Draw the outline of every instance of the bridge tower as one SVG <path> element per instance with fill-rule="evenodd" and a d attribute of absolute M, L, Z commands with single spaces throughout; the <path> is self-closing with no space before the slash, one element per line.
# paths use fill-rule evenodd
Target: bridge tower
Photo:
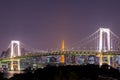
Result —
<path fill-rule="evenodd" d="M 100 31 L 99 36 L 99 53 L 100 51 L 99 58 L 99 65 L 101 66 L 103 63 L 103 56 L 102 52 L 110 51 L 111 46 L 110 37 L 110 29 L 108 28 L 100 28 L 99 31 Z M 107 58 L 107 64 L 110 65 L 111 65 L 110 62 L 110 57 L 112 56 L 108 55 Z"/>
<path fill-rule="evenodd" d="M 21 56 L 20 43 L 20 41 L 13 40 L 12 42 L 11 40 L 11 53 L 10 57 L 12 58 L 17 56 Z M 16 51 L 14 50 L 15 48 L 15 46 L 17 50 Z M 17 54 L 16 55 L 16 53 L 17 53 Z"/>
<path fill-rule="evenodd" d="M 14 68 L 17 68 L 17 70 L 20 70 L 20 60 L 18 59 L 14 59 L 14 57 L 19 56 L 21 56 L 20 43 L 20 41 L 12 40 L 11 43 L 11 47 L 10 45 L 11 50 L 10 54 L 11 62 L 11 70 L 14 70 Z"/>
<path fill-rule="evenodd" d="M 110 29 L 108 28 L 100 28 L 100 32 L 99 41 L 99 52 L 111 51 L 110 50 Z M 105 35 L 106 32 L 106 37 Z M 106 43 L 108 44 L 105 44 Z"/>

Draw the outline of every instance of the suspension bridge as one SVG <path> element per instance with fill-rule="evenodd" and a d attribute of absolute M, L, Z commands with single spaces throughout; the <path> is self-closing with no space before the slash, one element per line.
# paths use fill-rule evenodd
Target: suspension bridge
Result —
<path fill-rule="evenodd" d="M 119 68 L 120 64 L 120 38 L 108 28 L 99 28 L 98 30 L 89 36 L 71 45 L 71 47 L 67 48 L 64 45 L 64 40 L 62 43 L 62 47 L 60 50 L 44 51 L 38 50 L 31 48 L 27 47 L 26 45 L 21 42 L 16 40 L 12 40 L 7 49 L 1 54 L 0 61 L 0 68 L 5 68 L 9 70 L 22 70 L 28 67 L 38 67 L 38 68 L 44 65 L 44 66 L 49 64 L 52 65 L 81 65 L 92 64 L 96 64 L 101 66 L 103 64 L 107 64 L 115 68 Z"/>

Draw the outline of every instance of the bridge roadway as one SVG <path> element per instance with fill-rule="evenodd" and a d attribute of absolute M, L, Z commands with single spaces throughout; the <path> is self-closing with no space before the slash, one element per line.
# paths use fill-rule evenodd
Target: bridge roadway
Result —
<path fill-rule="evenodd" d="M 38 65 L 43 63 L 43 64 L 53 64 L 54 62 L 53 63 L 49 62 L 45 63 L 47 62 L 44 63 L 44 58 L 44 57 L 50 56 L 58 58 L 57 56 L 59 56 L 61 60 L 59 61 L 60 65 L 62 63 L 62 64 L 69 65 L 79 65 L 90 64 L 88 63 L 93 64 L 97 64 L 102 65 L 103 63 L 107 63 L 107 64 L 112 66 L 116 68 L 120 65 L 120 60 L 119 58 L 118 62 L 116 66 L 116 61 L 113 60 L 117 57 L 120 58 L 120 51 L 114 51 L 100 52 L 92 50 L 82 50 L 80 51 L 64 51 L 52 52 L 40 53 L 42 52 L 34 53 L 28 53 L 25 55 L 15 57 L 11 58 L 7 57 L 9 58 L 5 57 L 7 58 L 0 58 L 1 68 L 3 64 L 4 65 L 5 65 L 10 68 L 8 69 L 11 70 L 21 70 L 21 68 L 20 68 L 22 64 L 26 64 L 28 63 L 33 64 L 31 63 L 35 64 L 39 64 Z M 78 59 L 82 61 L 82 63 L 79 63 L 77 62 L 75 57 L 76 57 L 80 58 Z M 94 60 L 93 58 L 91 62 L 90 57 L 90 56 L 94 56 Z M 62 55 L 64 55 L 64 57 L 63 61 L 61 62 L 62 58 Z M 40 60 L 40 61 L 36 59 L 38 58 L 38 56 Z M 24 67 L 28 66 L 29 65 L 24 65 Z M 43 58 L 41 58 L 39 57 L 43 57 Z M 84 57 L 79 57 L 82 56 Z M 34 61 L 35 58 L 36 60 Z M 104 59 L 105 57 L 105 61 Z M 111 59 L 112 57 L 112 61 Z M 84 58 L 84 62 L 83 60 Z M 42 60 L 43 62 L 41 62 Z M 10 61 L 10 65 L 9 63 Z"/>
<path fill-rule="evenodd" d="M 46 56 L 50 56 L 63 55 L 82 55 L 91 56 L 89 55 L 98 56 L 98 58 L 100 54 L 103 56 L 108 56 L 108 55 L 112 57 L 115 56 L 120 56 L 120 51 L 110 51 L 104 52 L 100 52 L 93 50 L 83 50 L 79 51 L 64 51 L 50 52 L 45 52 L 47 53 L 43 52 L 30 53 L 26 53 L 25 55 L 13 57 L 12 59 L 22 59 L 31 57 L 35 57 Z M 12 58 L 7 57 L 5 58 L 0 58 L 0 61 L 5 60 L 9 60 Z"/>

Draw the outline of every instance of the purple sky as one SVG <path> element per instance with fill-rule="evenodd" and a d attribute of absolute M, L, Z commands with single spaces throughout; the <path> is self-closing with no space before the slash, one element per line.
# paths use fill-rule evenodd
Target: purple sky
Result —
<path fill-rule="evenodd" d="M 19 40 L 23 43 L 27 45 L 36 49 L 41 49 L 60 48 L 61 46 L 61 42 L 64 38 L 66 46 L 67 47 L 68 47 L 73 44 L 77 41 L 79 41 L 83 38 L 94 32 L 100 27 L 108 27 L 115 33 L 119 36 L 120 36 L 120 0 L 71 0 L 42 0 L 14 0 L 0 0 L 0 52 L 8 47 L 8 43 L 9 44 L 11 40 Z"/>

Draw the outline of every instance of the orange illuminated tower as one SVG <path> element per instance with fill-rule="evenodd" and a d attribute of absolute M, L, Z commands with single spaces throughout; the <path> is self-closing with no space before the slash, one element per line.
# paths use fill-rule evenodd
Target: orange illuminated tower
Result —
<path fill-rule="evenodd" d="M 64 39 L 62 42 L 62 52 L 66 51 L 65 50 Z M 65 61 L 64 55 L 61 55 L 61 63 L 64 63 Z"/>
<path fill-rule="evenodd" d="M 65 51 L 64 39 L 62 42 L 62 51 Z"/>

